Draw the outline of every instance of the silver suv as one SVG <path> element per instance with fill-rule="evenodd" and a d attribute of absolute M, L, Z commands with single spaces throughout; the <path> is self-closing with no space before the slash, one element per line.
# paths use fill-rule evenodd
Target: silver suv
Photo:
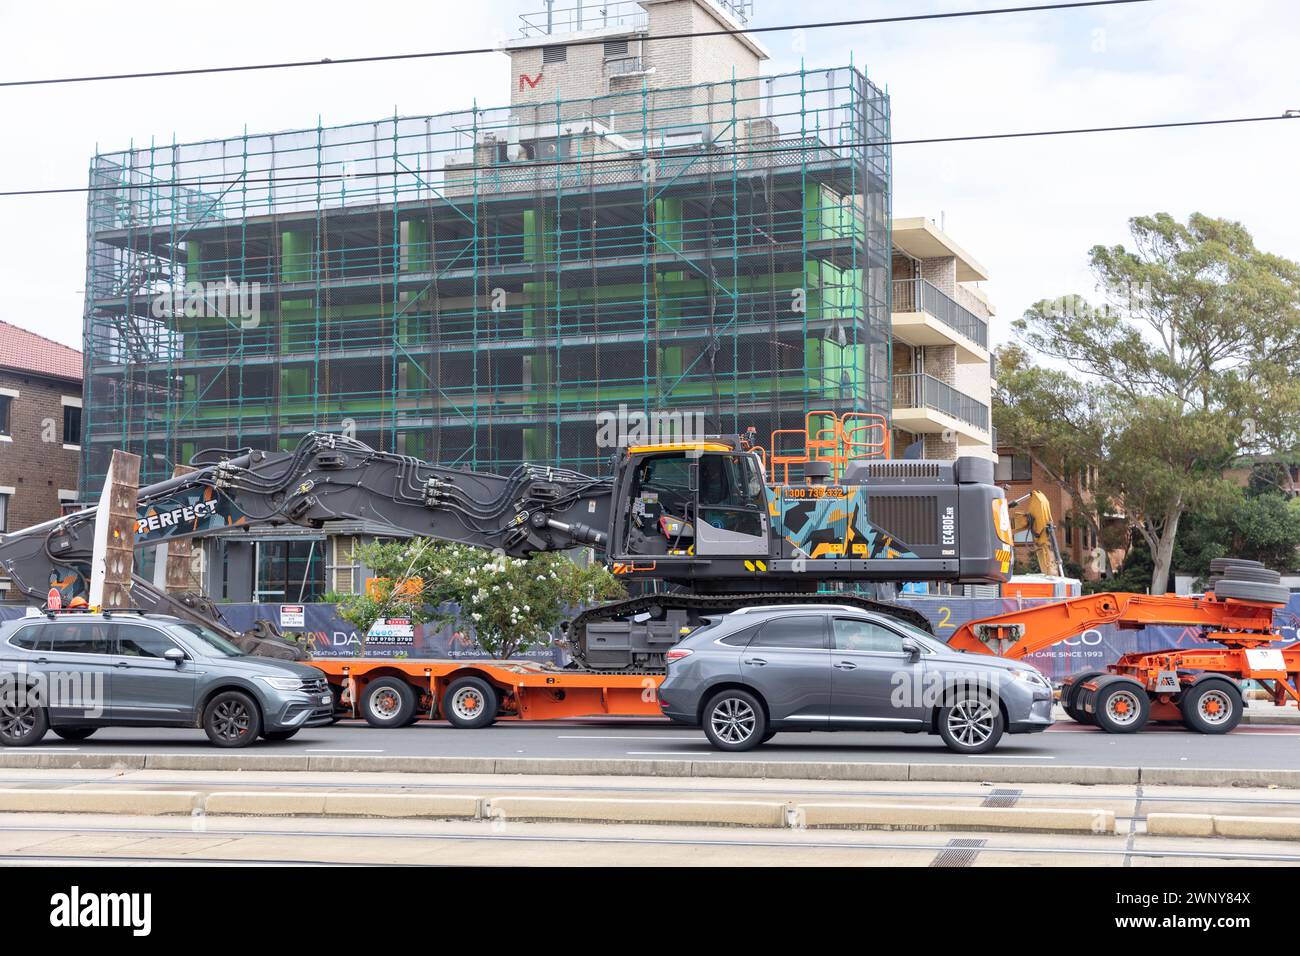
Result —
<path fill-rule="evenodd" d="M 287 740 L 303 727 L 332 723 L 335 700 L 322 672 L 306 664 L 249 656 L 210 629 L 169 616 L 120 611 L 99 614 L 65 613 L 22 618 L 0 624 L 0 745 L 27 746 L 38 743 L 49 729 L 65 740 L 85 740 L 102 726 L 202 727 L 217 747 L 244 747 L 258 738 Z"/>
<path fill-rule="evenodd" d="M 675 721 L 701 727 L 715 748 L 732 751 L 750 750 L 782 731 L 884 730 L 937 733 L 952 751 L 974 755 L 994 749 L 1002 735 L 1042 731 L 1051 725 L 1052 687 L 1034 667 L 997 657 L 957 652 L 916 628 L 894 618 L 846 606 L 804 605 L 746 609 L 708 622 L 669 651 L 667 675 L 659 691 L 662 712 Z"/>

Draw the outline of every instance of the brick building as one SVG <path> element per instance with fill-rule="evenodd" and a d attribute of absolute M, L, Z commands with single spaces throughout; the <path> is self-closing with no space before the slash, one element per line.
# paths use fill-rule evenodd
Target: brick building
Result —
<path fill-rule="evenodd" d="M 82 353 L 0 320 L 0 532 L 12 531 L 59 517 L 64 503 L 76 501 L 81 437 L 82 390 Z"/>
<path fill-rule="evenodd" d="M 1076 507 L 1090 504 L 1089 490 L 1095 477 L 1086 475 L 1081 476 L 1080 487 L 1082 502 L 1043 469 L 1034 457 L 1020 449 L 1001 446 L 994 479 L 1005 491 L 1009 501 L 1013 501 L 1035 490 L 1042 492 L 1050 503 L 1056 526 L 1057 545 L 1064 562 L 1076 564 L 1082 569 L 1084 578 L 1090 580 L 1100 577 L 1105 567 L 1102 542 L 1092 526 L 1078 524 L 1074 519 Z M 1016 534 L 1015 555 L 1018 564 L 1028 563 L 1031 552 L 1031 543 L 1027 532 Z M 1127 527 L 1127 520 L 1122 513 L 1106 515 L 1104 526 L 1122 531 Z M 1118 569 L 1128 551 L 1125 546 L 1109 551 L 1111 568 Z"/>

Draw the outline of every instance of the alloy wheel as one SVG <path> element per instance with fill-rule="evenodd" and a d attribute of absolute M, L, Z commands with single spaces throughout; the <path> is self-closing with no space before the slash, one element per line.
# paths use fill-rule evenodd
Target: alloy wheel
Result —
<path fill-rule="evenodd" d="M 728 744 L 738 744 L 744 742 L 753 734 L 756 723 L 756 716 L 752 708 L 744 701 L 737 698 L 726 698 L 719 702 L 713 709 L 710 719 L 710 725 L 715 735 Z"/>
<path fill-rule="evenodd" d="M 224 739 L 237 739 L 249 731 L 251 724 L 251 716 L 245 706 L 239 701 L 230 700 L 221 702 L 214 711 L 214 727 L 217 735 Z"/>
<path fill-rule="evenodd" d="M 990 703 L 973 698 L 969 698 L 959 702 L 951 708 L 947 718 L 947 726 L 954 739 L 964 747 L 976 747 L 982 745 L 992 736 L 995 722 L 995 713 Z"/>

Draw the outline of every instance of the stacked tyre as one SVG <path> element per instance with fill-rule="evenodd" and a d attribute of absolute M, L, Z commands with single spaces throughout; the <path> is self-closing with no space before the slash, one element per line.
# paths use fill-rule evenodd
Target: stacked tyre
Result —
<path fill-rule="evenodd" d="M 1220 558 L 1211 561 L 1209 588 L 1220 599 L 1232 599 L 1282 605 L 1287 603 L 1290 597 L 1289 589 L 1281 583 L 1281 575 L 1276 571 L 1270 570 L 1261 563 L 1242 559 Z"/>

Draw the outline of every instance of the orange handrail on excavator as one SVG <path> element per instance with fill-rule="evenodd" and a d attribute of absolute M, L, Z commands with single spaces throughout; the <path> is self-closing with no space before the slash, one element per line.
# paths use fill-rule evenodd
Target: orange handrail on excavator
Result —
<path fill-rule="evenodd" d="M 1251 679 L 1269 688 L 1277 705 L 1289 699 L 1300 703 L 1300 644 L 1281 646 L 1272 621 L 1276 602 L 1244 600 L 1210 594 L 1202 596 L 1154 595 L 1104 592 L 1017 610 L 963 624 L 947 642 L 956 649 L 1019 659 L 1105 624 L 1132 631 L 1159 624 L 1195 628 L 1210 645 L 1125 654 L 1104 670 L 1087 671 L 1067 679 L 1061 687 L 1061 703 L 1071 718 L 1118 734 L 1141 729 L 1148 719 L 1179 720 L 1190 728 L 1207 733 L 1226 733 L 1238 724 L 1245 706 L 1237 681 Z"/>

